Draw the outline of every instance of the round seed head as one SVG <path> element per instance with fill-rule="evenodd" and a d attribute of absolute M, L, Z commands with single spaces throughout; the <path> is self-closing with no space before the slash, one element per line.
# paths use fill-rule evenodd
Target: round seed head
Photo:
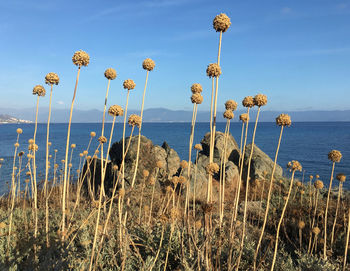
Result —
<path fill-rule="evenodd" d="M 229 120 L 233 119 L 234 115 L 234 114 L 231 110 L 227 110 L 223 113 L 223 117 Z"/>
<path fill-rule="evenodd" d="M 98 141 L 102 144 L 106 143 L 107 142 L 107 138 L 104 136 L 100 136 L 98 139 Z"/>
<path fill-rule="evenodd" d="M 150 185 L 154 185 L 156 180 L 155 179 L 151 174 L 148 178 L 148 182 Z"/>
<path fill-rule="evenodd" d="M 123 116 L 124 112 L 121 106 L 117 105 L 112 105 L 108 110 L 109 115 L 116 117 L 117 116 Z"/>
<path fill-rule="evenodd" d="M 112 169 L 114 170 L 112 171 L 117 171 L 118 169 L 118 165 L 113 165 Z"/>
<path fill-rule="evenodd" d="M 243 106 L 248 108 L 252 108 L 255 104 L 254 103 L 254 98 L 251 96 L 247 96 L 243 99 L 242 104 Z"/>
<path fill-rule="evenodd" d="M 300 229 L 304 229 L 305 225 L 305 222 L 303 221 L 299 221 L 298 224 L 298 228 Z"/>
<path fill-rule="evenodd" d="M 228 110 L 235 111 L 237 108 L 237 103 L 233 100 L 229 100 L 227 101 L 226 101 L 225 105 L 225 109 Z"/>
<path fill-rule="evenodd" d="M 332 161 L 333 162 L 340 162 L 340 161 L 342 157 L 342 155 L 340 151 L 336 150 L 331 150 L 333 151 L 329 152 L 328 157 L 328 159 Z"/>
<path fill-rule="evenodd" d="M 199 151 L 202 151 L 203 149 L 201 144 L 195 144 L 194 148 Z"/>
<path fill-rule="evenodd" d="M 207 174 L 211 175 L 215 175 L 214 174 L 219 172 L 219 167 L 217 163 L 211 162 L 213 163 L 209 163 L 206 167 L 206 170 Z"/>
<path fill-rule="evenodd" d="M 280 114 L 276 119 L 276 124 L 279 126 L 290 126 L 291 124 L 291 119 L 289 115 L 287 114 Z"/>
<path fill-rule="evenodd" d="M 296 181 L 296 185 L 297 187 L 301 187 L 302 185 L 303 184 L 299 181 Z"/>
<path fill-rule="evenodd" d="M 83 152 L 83 155 L 87 155 L 88 153 L 87 149 L 86 151 L 85 149 Z"/>
<path fill-rule="evenodd" d="M 247 123 L 249 120 L 249 115 L 246 113 L 242 113 L 244 114 L 241 114 L 239 118 L 243 123 Z"/>
<path fill-rule="evenodd" d="M 318 175 L 316 175 L 316 179 L 319 179 L 321 177 Z"/>
<path fill-rule="evenodd" d="M 69 163 L 68 166 L 70 169 L 72 167 L 72 163 Z"/>
<path fill-rule="evenodd" d="M 90 131 L 90 136 L 93 137 L 97 136 L 96 135 L 96 133 L 92 131 L 91 133 Z"/>
<path fill-rule="evenodd" d="M 124 81 L 123 84 L 124 89 L 132 90 L 133 89 L 137 86 L 136 85 L 134 81 L 130 79 L 128 79 Z"/>
<path fill-rule="evenodd" d="M 20 146 L 18 142 L 17 142 L 13 145 L 17 148 Z"/>
<path fill-rule="evenodd" d="M 25 179 L 25 183 L 28 184 L 30 180 L 31 179 Z"/>
<path fill-rule="evenodd" d="M 308 177 L 312 180 L 314 178 L 313 175 L 311 175 Z"/>
<path fill-rule="evenodd" d="M 80 67 L 83 66 L 88 66 L 90 58 L 88 54 L 84 51 L 82 50 L 80 50 L 75 52 L 72 58 L 73 64 Z"/>
<path fill-rule="evenodd" d="M 180 167 L 183 169 L 186 169 L 188 166 L 188 162 L 186 160 L 182 160 L 180 163 Z"/>
<path fill-rule="evenodd" d="M 226 30 L 230 27 L 231 23 L 230 19 L 226 14 L 222 13 L 221 13 L 214 18 L 213 23 L 213 27 L 216 31 L 217 32 L 226 32 Z"/>
<path fill-rule="evenodd" d="M 152 59 L 148 58 L 144 60 L 142 65 L 143 69 L 148 70 L 146 71 L 151 71 L 153 70 L 155 66 L 155 62 Z"/>
<path fill-rule="evenodd" d="M 312 230 L 312 232 L 316 235 L 317 235 L 321 232 L 319 228 L 320 227 L 314 227 Z"/>
<path fill-rule="evenodd" d="M 71 148 L 73 149 L 76 148 L 76 144 L 72 143 L 74 144 L 71 144 Z"/>
<path fill-rule="evenodd" d="M 221 70 L 220 66 L 216 63 L 212 63 L 207 66 L 207 68 L 206 73 L 208 77 L 212 78 L 213 77 L 219 77 L 221 74 Z"/>
<path fill-rule="evenodd" d="M 33 89 L 33 95 L 36 95 L 44 97 L 46 93 L 46 92 L 45 88 L 41 85 L 36 85 Z"/>
<path fill-rule="evenodd" d="M 20 128 L 19 128 L 16 130 L 17 134 L 22 134 L 23 132 L 24 131 Z"/>
<path fill-rule="evenodd" d="M 197 93 L 201 93 L 203 89 L 201 85 L 198 83 L 196 83 L 191 86 L 191 90 L 193 94 Z"/>
<path fill-rule="evenodd" d="M 301 164 L 297 161 L 293 160 L 287 164 L 287 167 L 292 171 L 302 171 L 302 167 Z"/>
<path fill-rule="evenodd" d="M 159 169 L 164 167 L 162 166 L 164 166 L 162 161 L 158 160 L 156 163 L 156 167 Z"/>
<path fill-rule="evenodd" d="M 337 180 L 340 182 L 345 182 L 346 178 L 346 175 L 342 173 L 340 173 L 336 175 Z"/>
<path fill-rule="evenodd" d="M 48 73 L 45 77 L 45 83 L 49 85 L 58 85 L 59 81 L 59 76 L 55 73 L 52 72 Z"/>
<path fill-rule="evenodd" d="M 133 126 L 138 126 L 136 127 L 140 128 L 141 124 L 142 121 L 140 116 L 135 114 L 131 114 L 129 117 L 128 122 L 129 125 L 135 127 Z"/>
<path fill-rule="evenodd" d="M 29 139 L 28 142 L 28 144 L 33 144 L 34 142 L 34 140 L 33 139 Z"/>
<path fill-rule="evenodd" d="M 201 104 L 203 101 L 203 96 L 199 93 L 195 93 L 193 94 L 192 94 L 191 98 L 191 102 L 197 104 Z"/>
<path fill-rule="evenodd" d="M 177 176 L 173 176 L 171 180 L 171 181 L 174 186 L 175 188 L 176 186 L 179 182 L 179 177 Z"/>
<path fill-rule="evenodd" d="M 300 192 L 301 195 L 304 195 L 305 193 L 304 189 L 303 191 L 302 189 Z"/>
<path fill-rule="evenodd" d="M 37 151 L 38 149 L 38 145 L 33 143 L 34 144 L 30 144 L 28 147 L 28 150 L 33 151 Z"/>
<path fill-rule="evenodd" d="M 82 157 L 83 157 L 83 153 L 80 153 L 79 156 Z"/>
<path fill-rule="evenodd" d="M 18 153 L 18 156 L 21 157 L 24 155 L 24 152 L 22 151 Z"/>
<path fill-rule="evenodd" d="M 125 195 L 125 189 L 121 188 L 122 189 L 119 189 L 118 193 L 119 197 L 124 197 Z"/>
<path fill-rule="evenodd" d="M 179 176 L 179 179 L 178 180 L 180 184 L 185 185 L 187 182 L 187 180 L 185 176 Z"/>
<path fill-rule="evenodd" d="M 149 171 L 145 169 L 143 171 L 143 177 L 146 178 L 149 176 Z"/>
<path fill-rule="evenodd" d="M 117 77 L 117 73 L 116 70 L 112 68 L 109 68 L 105 70 L 104 75 L 108 80 L 113 80 Z"/>
<path fill-rule="evenodd" d="M 314 183 L 314 187 L 317 189 L 322 189 L 324 186 L 323 182 L 320 180 L 316 180 Z"/>
<path fill-rule="evenodd" d="M 262 94 L 257 94 L 254 98 L 254 104 L 259 107 L 263 106 L 267 104 L 267 96 Z"/>

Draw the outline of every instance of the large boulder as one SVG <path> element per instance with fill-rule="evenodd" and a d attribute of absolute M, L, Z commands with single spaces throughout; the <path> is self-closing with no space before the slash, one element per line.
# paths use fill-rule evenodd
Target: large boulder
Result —
<path fill-rule="evenodd" d="M 262 179 L 264 176 L 264 171 L 271 175 L 273 169 L 274 161 L 265 153 L 258 147 L 255 144 L 254 146 L 252 158 L 250 170 L 250 177 L 253 179 Z M 247 174 L 249 158 L 251 151 L 252 145 L 250 144 L 246 146 L 243 165 L 243 178 L 246 178 Z M 283 174 L 283 170 L 282 167 L 277 164 L 276 165 L 274 176 L 275 179 L 281 178 Z"/>

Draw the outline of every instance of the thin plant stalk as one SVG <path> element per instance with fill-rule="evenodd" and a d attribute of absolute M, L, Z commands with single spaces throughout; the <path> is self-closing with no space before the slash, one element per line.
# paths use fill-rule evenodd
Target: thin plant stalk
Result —
<path fill-rule="evenodd" d="M 242 151 L 242 147 L 244 132 L 244 124 L 246 124 L 242 121 L 241 137 L 240 140 L 240 147 L 239 151 L 240 149 L 239 164 L 239 169 L 241 166 L 241 159 Z"/>
<path fill-rule="evenodd" d="M 144 103 L 146 91 L 148 79 L 149 72 L 147 69 L 146 77 L 143 94 L 141 109 L 140 115 L 141 119 L 139 130 L 138 141 L 137 149 L 136 162 L 135 169 L 131 185 L 131 188 L 133 188 L 135 181 L 137 173 L 138 165 L 139 161 L 139 157 L 141 138 L 141 131 L 143 119 L 143 117 Z"/>
<path fill-rule="evenodd" d="M 63 182 L 62 203 L 62 220 L 61 224 L 62 230 L 61 229 L 62 235 L 62 241 L 66 240 L 65 239 L 65 227 L 66 207 L 66 199 L 67 179 L 68 156 L 69 148 L 70 132 L 71 128 L 71 124 L 73 109 L 78 84 L 81 67 L 79 65 L 76 80 L 73 97 L 72 100 L 70 109 L 70 113 L 68 127 L 66 145 L 65 159 L 64 176 Z"/>
<path fill-rule="evenodd" d="M 342 192 L 342 182 L 339 183 L 339 188 L 337 200 L 335 216 L 332 229 L 331 238 L 331 247 L 332 247 L 334 240 L 334 235 L 335 229 L 337 218 L 338 211 L 340 203 L 341 196 Z"/>
<path fill-rule="evenodd" d="M 127 111 L 129 98 L 130 90 L 127 91 L 127 96 L 125 110 L 124 117 L 123 130 L 122 147 L 122 156 L 124 160 L 125 158 L 125 135 L 126 125 Z M 125 187 L 125 182 L 124 178 L 125 174 L 125 167 L 123 167 L 122 172 L 122 189 L 126 188 Z M 122 162 L 123 164 L 123 161 Z"/>
<path fill-rule="evenodd" d="M 347 256 L 349 240 L 350 230 L 350 208 L 348 208 L 348 220 L 347 231 L 346 240 L 344 256 L 343 271 L 347 270 L 346 269 Z"/>
<path fill-rule="evenodd" d="M 276 258 L 277 254 L 279 237 L 280 229 L 284 216 L 288 203 L 292 189 L 294 178 L 295 170 L 293 170 L 288 193 L 287 198 L 284 205 L 280 219 L 278 224 L 276 236 L 274 252 L 273 259 L 272 263 L 271 270 L 272 271 L 274 270 L 274 266 L 276 261 Z"/>
<path fill-rule="evenodd" d="M 264 216 L 264 220 L 259 238 L 259 240 L 254 254 L 253 265 L 254 270 L 256 270 L 256 262 L 258 254 L 262 240 L 264 233 L 266 225 L 267 219 L 268 214 L 270 205 L 271 195 L 273 184 L 274 177 L 273 177 L 275 172 L 278 155 L 279 150 L 281 142 L 284 126 L 281 126 L 281 128 L 278 143 L 274 161 L 274 165 L 272 171 L 270 181 L 268 193 L 266 207 Z"/>

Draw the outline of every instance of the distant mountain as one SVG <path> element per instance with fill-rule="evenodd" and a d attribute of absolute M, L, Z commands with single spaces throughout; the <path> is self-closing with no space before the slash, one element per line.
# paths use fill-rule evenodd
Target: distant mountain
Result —
<path fill-rule="evenodd" d="M 31 123 L 31 121 L 27 120 L 19 119 L 7 114 L 0 114 L 0 124 L 15 123 Z"/>
<path fill-rule="evenodd" d="M 294 122 L 313 122 L 322 121 L 326 122 L 339 121 L 350 121 L 350 110 L 337 111 L 283 111 L 283 113 L 289 114 Z M 184 110 L 171 110 L 163 108 L 152 108 L 144 110 L 143 118 L 145 122 L 190 122 L 192 117 L 192 111 Z M 90 110 L 82 110 L 76 109 L 73 113 L 72 122 L 89 123 L 101 122 L 102 116 L 102 111 L 96 109 Z M 15 116 L 18 120 L 24 119 L 35 120 L 35 108 L 19 109 L 0 108 L 0 114 L 7 114 L 11 116 Z M 64 123 L 68 121 L 69 115 L 69 109 L 53 109 L 51 117 L 51 121 L 54 123 Z M 276 117 L 282 112 L 280 111 L 262 111 L 260 115 L 259 120 L 263 122 L 274 122 Z M 208 122 L 210 115 L 209 111 L 198 111 L 196 122 Z M 44 124 L 47 120 L 48 112 L 48 108 L 40 108 L 39 112 L 38 121 Z M 220 122 L 225 121 L 222 115 L 224 112 L 217 112 L 217 121 Z M 235 117 L 233 121 L 239 121 L 239 115 L 244 112 L 241 110 L 235 112 Z M 128 115 L 133 114 L 139 114 L 141 111 L 133 110 L 128 110 Z M 256 111 L 252 110 L 251 113 L 251 118 L 255 119 Z M 111 117 L 107 115 L 107 121 L 112 121 Z"/>

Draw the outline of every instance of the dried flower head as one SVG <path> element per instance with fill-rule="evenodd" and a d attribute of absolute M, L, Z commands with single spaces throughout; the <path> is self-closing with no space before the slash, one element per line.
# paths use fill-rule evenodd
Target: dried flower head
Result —
<path fill-rule="evenodd" d="M 237 108 L 237 103 L 233 100 L 229 100 L 227 101 L 226 101 L 225 105 L 225 109 L 228 110 L 235 111 Z"/>
<path fill-rule="evenodd" d="M 92 131 L 91 133 L 90 131 L 90 136 L 93 137 L 97 136 L 96 135 L 96 133 Z"/>
<path fill-rule="evenodd" d="M 342 173 L 340 173 L 336 175 L 336 179 L 340 182 L 345 182 L 346 178 L 346 175 Z"/>
<path fill-rule="evenodd" d="M 109 68 L 105 70 L 104 75 L 108 80 L 113 80 L 117 77 L 117 73 L 116 70 L 112 68 Z"/>
<path fill-rule="evenodd" d="M 328 159 L 332 161 L 333 162 L 340 162 L 340 161 L 342 157 L 342 155 L 340 151 L 336 150 L 331 150 L 333 151 L 329 152 L 328 157 Z"/>
<path fill-rule="evenodd" d="M 71 148 L 73 149 L 76 148 L 76 144 L 72 143 L 74 144 L 71 144 Z"/>
<path fill-rule="evenodd" d="M 72 58 L 73 64 L 80 67 L 83 66 L 88 66 L 90 58 L 88 54 L 84 51 L 82 50 L 80 50 L 75 52 Z"/>
<path fill-rule="evenodd" d="M 191 98 L 191 102 L 197 104 L 201 104 L 203 101 L 203 96 L 199 93 L 195 93 L 193 94 L 192 94 Z"/>
<path fill-rule="evenodd" d="M 87 149 L 86 151 L 85 149 L 83 152 L 83 155 L 87 155 L 88 153 Z"/>
<path fill-rule="evenodd" d="M 178 182 L 180 183 L 178 184 L 185 185 L 187 182 L 187 180 L 185 176 L 179 176 Z"/>
<path fill-rule="evenodd" d="M 175 188 L 176 186 L 179 182 L 179 177 L 177 176 L 173 176 L 171 180 L 171 182 L 174 186 Z"/>
<path fill-rule="evenodd" d="M 195 144 L 194 148 L 199 151 L 202 151 L 203 149 L 201 144 Z"/>
<path fill-rule="evenodd" d="M 22 151 L 18 153 L 18 156 L 21 157 L 24 155 L 24 152 Z"/>
<path fill-rule="evenodd" d="M 246 113 L 242 113 L 244 114 L 241 114 L 239 118 L 243 123 L 247 123 L 249 120 L 249 115 Z"/>
<path fill-rule="evenodd" d="M 29 139 L 28 142 L 28 144 L 33 144 L 34 142 L 34 140 L 33 139 Z"/>
<path fill-rule="evenodd" d="M 186 169 L 188 166 L 188 162 L 186 160 L 182 160 L 180 163 L 180 167 L 183 169 Z"/>
<path fill-rule="evenodd" d="M 317 189 L 322 189 L 324 186 L 323 182 L 320 180 L 316 180 L 314 183 L 314 187 Z"/>
<path fill-rule="evenodd" d="M 55 73 L 52 72 L 48 73 L 45 77 L 45 83 L 49 85 L 58 85 L 59 81 L 59 76 Z"/>
<path fill-rule="evenodd" d="M 229 27 L 230 27 L 231 23 L 230 19 L 226 14 L 222 13 L 221 13 L 214 18 L 213 23 L 213 27 L 216 31 L 217 32 L 226 32 Z"/>
<path fill-rule="evenodd" d="M 276 119 L 276 124 L 279 126 L 290 126 L 291 124 L 291 119 L 289 115 L 287 114 L 280 114 Z"/>
<path fill-rule="evenodd" d="M 207 174 L 211 175 L 215 175 L 214 174 L 219 172 L 219 167 L 217 163 L 211 162 L 213 163 L 209 163 L 206 167 L 206 170 Z"/>
<path fill-rule="evenodd" d="M 162 161 L 158 160 L 156 163 L 156 167 L 159 169 L 163 168 L 163 166 L 164 166 Z"/>
<path fill-rule="evenodd" d="M 302 171 L 302 167 L 301 164 L 297 161 L 293 160 L 287 164 L 287 167 L 292 171 Z"/>
<path fill-rule="evenodd" d="M 17 134 L 22 134 L 23 132 L 24 131 L 20 128 L 19 128 L 16 130 Z"/>
<path fill-rule="evenodd" d="M 181 215 L 181 213 L 179 209 L 175 207 L 171 209 L 170 212 L 170 217 L 172 221 L 175 221 L 179 219 Z"/>
<path fill-rule="evenodd" d="M 254 104 L 259 107 L 263 106 L 267 104 L 267 96 L 262 94 L 257 94 L 254 98 Z"/>
<path fill-rule="evenodd" d="M 70 169 L 72 167 L 72 163 L 69 163 L 68 166 Z"/>
<path fill-rule="evenodd" d="M 149 171 L 145 169 L 143 171 L 143 177 L 146 178 L 149 176 Z"/>
<path fill-rule="evenodd" d="M 147 178 L 149 179 L 147 180 L 150 185 L 154 185 L 156 180 L 155 181 L 155 177 L 151 175 Z"/>
<path fill-rule="evenodd" d="M 252 108 L 255 104 L 254 103 L 254 98 L 251 96 L 247 96 L 243 99 L 242 104 L 243 106 L 248 108 Z"/>
<path fill-rule="evenodd" d="M 193 94 L 197 93 L 201 93 L 203 89 L 201 85 L 202 84 L 196 83 L 195 83 L 191 86 L 191 90 Z"/>
<path fill-rule="evenodd" d="M 303 191 L 302 189 L 300 192 L 301 195 L 304 195 L 305 193 L 304 189 Z"/>
<path fill-rule="evenodd" d="M 30 144 L 28 147 L 28 150 L 33 151 L 37 151 L 38 149 L 38 145 L 33 143 L 34 144 Z"/>
<path fill-rule="evenodd" d="M 119 197 L 124 197 L 125 195 L 125 189 L 121 188 L 122 189 L 119 189 L 118 193 Z"/>
<path fill-rule="evenodd" d="M 143 61 L 142 65 L 143 69 L 148 70 L 146 71 L 151 71 L 153 70 L 155 66 L 155 63 L 152 59 L 148 58 L 147 58 Z"/>
<path fill-rule="evenodd" d="M 302 186 L 302 182 L 298 181 L 295 182 L 297 183 L 295 183 L 297 187 L 301 187 Z"/>
<path fill-rule="evenodd" d="M 304 229 L 305 225 L 305 222 L 303 221 L 299 221 L 298 224 L 298 228 L 300 229 Z"/>
<path fill-rule="evenodd" d="M 17 142 L 13 145 L 17 148 L 20 146 L 18 142 Z"/>
<path fill-rule="evenodd" d="M 118 165 L 113 165 L 112 170 L 116 172 L 118 169 Z"/>
<path fill-rule="evenodd" d="M 219 77 L 221 74 L 221 70 L 220 66 L 216 63 L 212 63 L 207 66 L 207 68 L 206 73 L 208 77 L 212 78 L 213 77 Z"/>
<path fill-rule="evenodd" d="M 227 110 L 223 113 L 223 117 L 229 120 L 233 119 L 234 115 L 234 114 L 231 110 Z"/>
<path fill-rule="evenodd" d="M 308 177 L 312 180 L 314 178 L 313 175 L 311 175 Z"/>
<path fill-rule="evenodd" d="M 79 153 L 79 156 L 82 157 L 83 157 L 83 153 Z"/>
<path fill-rule="evenodd" d="M 316 235 L 317 235 L 321 232 L 319 228 L 320 227 L 314 227 L 312 230 L 312 232 Z"/>
<path fill-rule="evenodd" d="M 140 128 L 141 124 L 142 121 L 140 116 L 135 114 L 131 114 L 129 117 L 128 122 L 129 125 L 135 127 L 133 126 L 138 126 L 136 127 Z"/>
<path fill-rule="evenodd" d="M 315 176 L 317 180 L 318 179 L 321 177 L 318 175 Z"/>
<path fill-rule="evenodd" d="M 36 85 L 33 89 L 33 95 L 36 95 L 44 97 L 46 93 L 46 92 L 45 88 L 41 85 Z"/>
<path fill-rule="evenodd" d="M 98 139 L 98 141 L 102 144 L 106 143 L 107 142 L 107 138 L 104 136 L 100 136 Z"/>
<path fill-rule="evenodd" d="M 133 89 L 137 86 L 136 85 L 134 81 L 130 79 L 128 79 L 124 81 L 123 84 L 124 89 L 132 90 Z"/>
<path fill-rule="evenodd" d="M 112 105 L 108 110 L 108 114 L 115 117 L 118 116 L 123 116 L 124 112 L 121 106 L 117 105 Z"/>

